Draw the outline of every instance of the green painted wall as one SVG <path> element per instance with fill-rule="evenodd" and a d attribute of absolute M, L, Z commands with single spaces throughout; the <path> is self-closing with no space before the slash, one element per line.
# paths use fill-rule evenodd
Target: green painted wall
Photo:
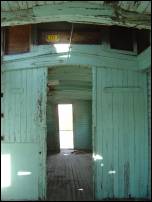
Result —
<path fill-rule="evenodd" d="M 58 113 L 57 104 L 53 102 L 52 103 L 50 97 L 48 97 L 47 106 L 47 148 L 48 154 L 53 151 L 59 151 L 60 147 L 59 142 L 59 128 L 58 123 L 59 125 L 58 118 Z"/>
<path fill-rule="evenodd" d="M 73 119 L 74 133 L 74 148 L 77 149 L 81 149 L 92 150 L 92 103 L 91 101 L 77 100 L 79 101 L 75 101 L 73 105 Z"/>
<path fill-rule="evenodd" d="M 46 135 L 46 116 L 45 112 L 46 106 L 46 79 L 47 73 L 46 68 L 37 68 L 39 69 L 34 69 L 15 71 L 4 72 L 2 75 L 2 80 L 3 100 L 2 111 L 4 114 L 3 121 L 3 125 L 1 133 L 5 139 L 2 142 L 2 154 L 10 154 L 12 159 L 11 162 L 11 170 L 12 180 L 11 187 L 6 188 L 1 190 L 2 196 L 3 199 L 7 200 L 11 199 L 16 200 L 23 199 L 32 200 L 45 197 L 46 187 L 45 181 L 46 173 L 45 167 L 46 167 L 45 161 L 46 157 L 45 149 L 46 145 L 45 139 Z M 30 176 L 24 176 L 18 177 L 17 172 L 23 170 L 32 172 Z"/>
<path fill-rule="evenodd" d="M 151 198 L 151 71 L 150 69 L 147 75 L 148 79 L 147 77 L 148 85 L 148 117 L 149 123 L 148 127 L 149 133 L 149 142 L 148 140 L 149 144 L 149 198 Z"/>
<path fill-rule="evenodd" d="M 1 167 L 3 175 L 2 174 L 1 189 L 1 199 L 2 201 L 9 200 L 33 200 L 38 199 L 39 193 L 38 181 L 39 171 L 39 145 L 35 143 L 12 143 L 14 144 L 6 143 L 2 143 L 1 146 L 1 159 L 2 167 Z M 24 173 L 24 175 L 20 175 Z"/>
<path fill-rule="evenodd" d="M 45 126 L 46 92 L 46 70 L 45 66 L 60 65 L 66 64 L 71 65 L 86 65 L 90 67 L 94 66 L 98 66 L 94 79 L 93 86 L 94 91 L 93 100 L 94 111 L 93 112 L 93 126 L 94 135 L 93 140 L 94 154 L 103 155 L 103 169 L 101 160 L 95 160 L 94 176 L 95 182 L 95 194 L 97 199 L 101 199 L 105 197 L 119 197 L 128 198 L 128 193 L 136 198 L 147 197 L 147 190 L 151 188 L 147 184 L 148 169 L 147 153 L 150 146 L 148 145 L 147 118 L 148 116 L 146 103 L 147 94 L 144 74 L 132 71 L 140 69 L 136 56 L 104 50 L 99 46 L 72 46 L 70 57 L 68 53 L 58 53 L 54 51 L 49 47 L 44 48 L 40 47 L 34 52 L 26 54 L 11 56 L 5 56 L 2 67 L 3 74 L 2 78 L 4 97 L 2 103 L 4 116 L 2 129 L 2 133 L 5 138 L 3 142 L 5 151 L 5 144 L 16 145 L 16 143 L 20 145 L 19 152 L 23 144 L 27 144 L 25 150 L 26 152 L 32 143 L 38 145 L 38 181 L 38 194 L 42 199 L 45 195 L 46 182 L 45 175 L 45 151 L 46 147 L 45 142 L 46 124 Z M 72 98 L 75 99 L 79 95 L 78 99 L 82 99 L 90 100 L 90 94 L 84 93 L 81 87 L 81 97 L 79 89 L 72 89 Z M 31 161 L 33 155 L 37 156 L 37 151 L 33 149 L 33 153 L 26 162 L 27 166 Z M 69 96 L 70 95 L 66 93 L 57 95 L 55 100 Z M 14 187 L 13 200 L 17 199 L 14 196 L 18 197 L 18 187 Z M 29 186 L 32 191 L 37 181 L 30 180 Z M 111 169 L 116 169 L 116 174 L 112 173 L 110 176 L 107 172 Z M 17 158 L 17 162 L 22 162 L 23 155 Z M 121 86 L 125 87 L 129 85 L 129 89 L 126 89 L 122 92 Z M 112 84 L 117 88 L 110 89 Z M 16 149 L 15 157 L 18 154 L 18 150 Z M 103 87 L 110 87 L 104 91 Z M 132 86 L 137 87 L 131 91 Z M 3 195 L 6 201 L 9 191 L 7 196 Z M 26 199 L 31 195 L 26 194 Z M 83 78 L 87 78 L 84 72 Z M 12 164 L 16 164 L 15 158 Z M 80 70 L 78 76 L 82 75 Z M 23 200 L 23 195 L 19 195 Z M 141 90 L 137 89 L 141 86 Z M 34 197 L 36 192 L 34 191 Z M 16 180 L 18 181 L 17 175 Z"/>
<path fill-rule="evenodd" d="M 148 187 L 148 150 L 149 146 L 148 143 L 147 100 L 147 77 L 146 73 L 107 69 L 105 68 L 96 68 L 95 73 L 95 86 L 94 97 L 96 97 L 94 105 L 94 146 L 94 164 L 95 174 L 94 178 L 95 182 L 95 193 L 96 199 L 113 198 L 149 198 Z"/>

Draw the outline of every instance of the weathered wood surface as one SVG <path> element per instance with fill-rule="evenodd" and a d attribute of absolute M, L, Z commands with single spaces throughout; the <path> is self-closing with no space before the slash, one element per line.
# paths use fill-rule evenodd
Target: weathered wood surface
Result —
<path fill-rule="evenodd" d="M 140 54 L 137 56 L 138 63 L 139 65 L 139 69 L 143 70 L 146 69 L 151 68 L 151 46 L 149 47 Z"/>
<path fill-rule="evenodd" d="M 48 179 L 47 186 L 47 200 L 52 201 L 92 201 L 93 199 L 93 192 L 92 171 L 92 162 L 91 153 L 80 152 L 76 153 L 70 153 L 74 150 L 63 150 L 60 152 L 62 153 L 49 155 L 47 161 L 47 181 Z"/>
<path fill-rule="evenodd" d="M 53 81 L 58 81 L 58 84 L 56 85 L 50 85 L 48 92 L 48 96 L 53 100 L 69 99 L 80 99 L 85 100 L 92 99 L 92 82 L 91 84 L 92 78 L 92 73 L 91 68 L 78 66 L 65 66 L 56 68 L 51 68 L 49 69 L 48 78 L 48 84 L 50 80 Z"/>
<path fill-rule="evenodd" d="M 6 29 L 6 33 L 5 38 L 6 39 L 5 44 L 5 54 L 9 54 L 20 53 L 28 52 L 30 48 L 30 27 L 29 25 L 25 25 L 23 26 L 19 26 L 11 27 L 10 29 Z"/>
<path fill-rule="evenodd" d="M 43 199 L 45 196 L 45 165 L 46 167 L 45 161 L 46 155 L 45 151 L 46 147 L 45 144 L 46 144 L 45 140 L 46 134 L 46 86 L 47 86 L 46 82 L 47 70 L 43 68 L 44 69 L 40 69 L 21 71 L 6 72 L 2 74 L 2 90 L 4 94 L 2 105 L 3 109 L 2 109 L 5 118 L 2 123 L 3 124 L 1 133 L 3 134 L 4 138 L 3 143 L 15 144 L 16 143 L 20 144 L 25 143 L 35 143 L 38 147 L 40 153 L 38 161 L 36 163 L 38 166 L 39 172 L 37 178 L 39 178 L 39 197 Z M 18 191 L 14 185 L 14 193 Z M 13 196 L 12 194 L 12 199 L 17 199 Z M 13 179 L 16 180 L 17 176 Z M 18 153 L 14 154 L 18 156 Z M 20 160 L 20 157 L 17 158 Z M 33 183 L 37 183 L 36 181 Z"/>
<path fill-rule="evenodd" d="M 53 46 L 49 47 L 42 46 L 37 48 L 30 53 L 20 55 L 8 56 L 4 56 L 2 68 L 2 71 L 6 71 L 18 69 L 23 69 L 34 68 L 43 67 L 47 66 L 48 67 L 60 65 L 80 65 L 92 67 L 93 66 L 102 66 L 112 68 L 117 68 L 135 70 L 139 70 L 138 65 L 137 58 L 133 55 L 131 55 L 127 53 L 117 53 L 117 52 L 104 49 L 99 45 L 72 45 L 69 52 L 69 48 L 65 47 L 62 48 L 65 50 L 59 51 L 62 47 Z"/>
<path fill-rule="evenodd" d="M 151 196 L 151 68 L 150 70 L 147 74 L 148 86 L 148 116 L 149 126 L 148 128 L 149 132 L 149 136 L 148 140 L 149 144 L 149 192 Z"/>
<path fill-rule="evenodd" d="M 85 1 L 93 4 L 97 4 L 101 5 L 106 4 L 117 5 L 123 9 L 125 10 L 132 11 L 139 13 L 149 13 L 151 12 L 150 8 L 151 2 L 149 1 Z M 8 11 L 12 10 L 14 11 L 19 10 L 23 10 L 28 8 L 32 8 L 36 6 L 52 4 L 50 5 L 58 4 L 62 4 L 68 1 L 3 1 L 1 2 L 2 10 L 3 11 Z"/>
<path fill-rule="evenodd" d="M 142 199 L 150 197 L 148 190 L 149 184 L 148 176 L 149 174 L 148 165 L 149 161 L 148 156 L 148 150 L 150 146 L 148 143 L 148 124 L 147 119 L 148 115 L 147 110 L 147 83 L 146 73 L 115 70 L 97 68 L 95 74 L 95 78 L 94 82 L 95 88 L 93 97 L 95 98 L 93 106 L 94 106 L 93 113 L 95 120 L 93 118 L 94 126 L 96 129 L 94 133 L 94 152 L 99 158 L 95 162 L 95 194 L 97 199 L 118 198 L 138 198 Z M 114 89 L 109 91 L 107 94 L 103 89 L 114 86 Z M 140 91 L 136 88 L 140 88 Z"/>
<path fill-rule="evenodd" d="M 1 26 L 9 26 L 25 24 L 31 24 L 45 22 L 50 22 L 65 21 L 70 22 L 89 23 L 105 25 L 117 25 L 129 27 L 133 27 L 151 29 L 150 10 L 147 15 L 147 13 L 141 12 L 142 9 L 149 10 L 150 5 L 149 1 L 143 4 L 140 4 L 139 8 L 139 12 L 134 12 L 132 8 L 137 6 L 136 2 L 131 6 L 126 6 L 125 4 L 109 3 L 100 4 L 87 2 L 82 2 L 78 1 L 74 2 L 67 2 L 57 3 L 45 5 L 46 4 L 31 6 L 29 7 L 25 5 L 24 9 L 18 10 L 18 9 L 14 12 L 13 8 L 6 11 L 10 6 L 7 0 L 7 4 L 3 2 L 2 6 L 2 13 L 1 17 L 2 21 Z M 15 2 L 11 5 L 14 6 Z M 24 4 L 27 1 L 23 1 Z"/>
<path fill-rule="evenodd" d="M 86 30 L 81 31 L 77 31 L 77 29 L 71 36 L 71 31 L 49 31 L 41 30 L 43 31 L 38 31 L 38 44 L 55 44 L 53 43 L 61 44 L 70 43 L 70 39 L 71 40 L 71 44 L 101 44 L 102 39 L 101 32 L 100 30 L 96 31 Z"/>

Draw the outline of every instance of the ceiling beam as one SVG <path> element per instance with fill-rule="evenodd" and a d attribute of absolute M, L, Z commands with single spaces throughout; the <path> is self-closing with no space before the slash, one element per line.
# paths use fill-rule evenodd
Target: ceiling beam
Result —
<path fill-rule="evenodd" d="M 28 24 L 33 24 L 45 22 L 59 22 L 64 21 L 74 23 L 79 23 L 105 25 L 111 26 L 112 25 L 116 25 L 128 27 L 135 27 L 141 29 L 151 29 L 151 15 L 145 14 L 141 14 L 129 11 L 124 10 L 117 5 L 111 5 L 92 4 L 88 2 L 81 2 L 75 1 L 77 2 L 65 2 L 61 4 L 45 5 L 35 6 L 32 8 L 23 10 L 6 12 L 1 12 L 1 27 L 8 26 Z"/>

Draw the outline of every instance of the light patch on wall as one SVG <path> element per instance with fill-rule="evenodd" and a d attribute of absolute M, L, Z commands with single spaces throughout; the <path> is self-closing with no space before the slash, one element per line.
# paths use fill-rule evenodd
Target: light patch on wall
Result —
<path fill-rule="evenodd" d="M 65 58 L 68 58 L 70 56 L 68 54 L 64 54 L 66 55 L 62 55 L 58 57 L 63 59 Z"/>
<path fill-rule="evenodd" d="M 55 48 L 57 53 L 69 52 L 70 44 L 55 44 L 53 45 Z"/>
<path fill-rule="evenodd" d="M 2 188 L 6 188 L 11 186 L 11 155 L 9 154 L 2 154 L 1 157 L 1 186 Z"/>
<path fill-rule="evenodd" d="M 93 157 L 94 161 L 101 160 L 103 160 L 103 157 L 101 155 L 95 154 L 97 155 L 93 154 Z"/>
<path fill-rule="evenodd" d="M 107 173 L 111 174 L 115 174 L 117 172 L 114 170 L 112 170 Z"/>
<path fill-rule="evenodd" d="M 25 171 L 20 171 L 16 174 L 19 176 L 25 176 L 33 174 L 31 173 L 33 172 Z"/>
<path fill-rule="evenodd" d="M 83 191 L 84 189 L 83 188 L 79 188 L 78 191 Z"/>

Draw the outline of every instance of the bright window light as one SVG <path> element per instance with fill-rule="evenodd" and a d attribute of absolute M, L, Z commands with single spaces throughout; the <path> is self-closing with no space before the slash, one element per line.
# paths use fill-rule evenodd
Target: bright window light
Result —
<path fill-rule="evenodd" d="M 6 188 L 11 186 L 11 158 L 10 154 L 2 154 L 1 157 L 1 186 L 2 188 Z"/>
<path fill-rule="evenodd" d="M 55 47 L 57 53 L 68 52 L 69 52 L 70 44 L 56 44 L 52 45 Z"/>
<path fill-rule="evenodd" d="M 73 113 L 72 104 L 59 104 L 58 106 L 59 122 L 59 126 L 60 142 L 60 148 L 63 149 L 72 149 L 74 148 L 73 143 Z"/>

